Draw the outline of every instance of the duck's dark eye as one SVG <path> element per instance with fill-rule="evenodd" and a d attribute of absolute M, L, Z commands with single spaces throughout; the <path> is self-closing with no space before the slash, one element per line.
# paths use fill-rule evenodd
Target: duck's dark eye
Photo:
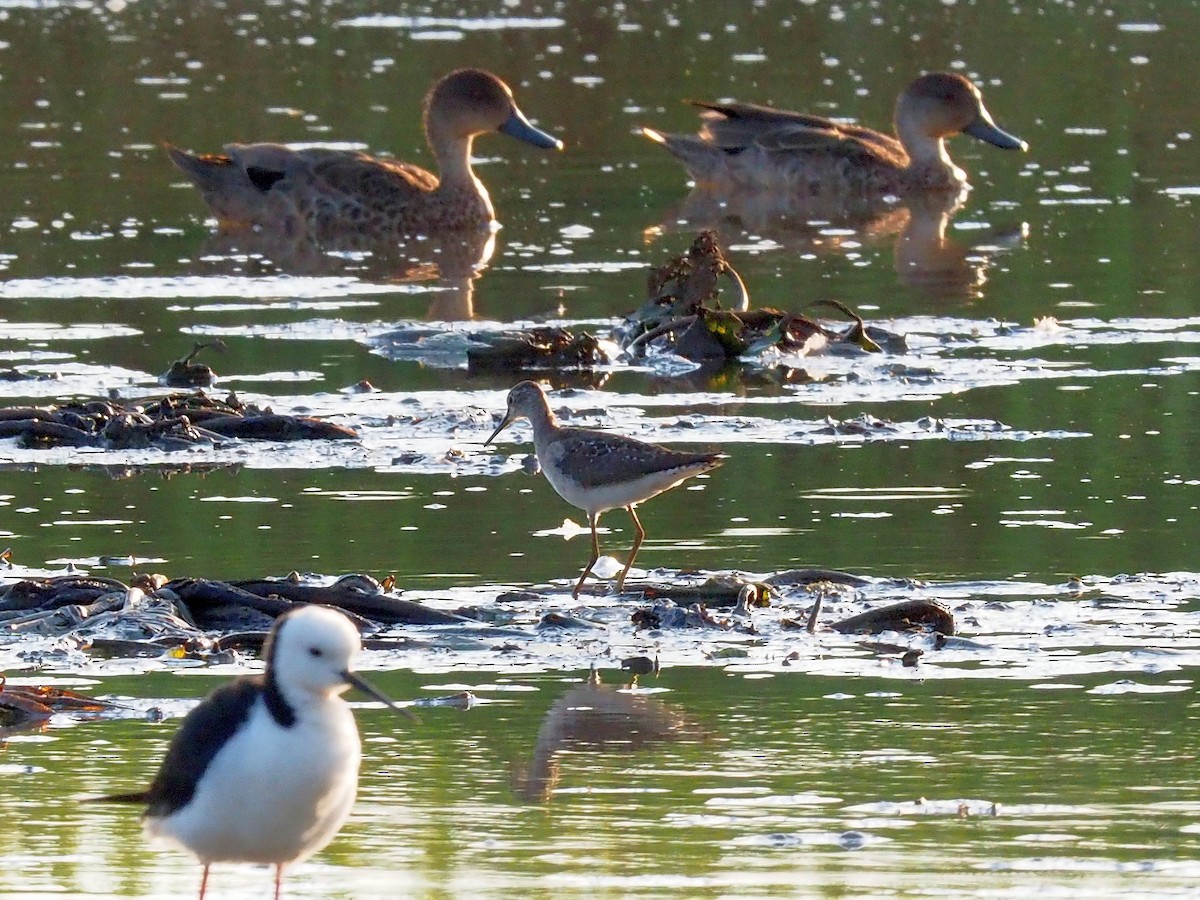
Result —
<path fill-rule="evenodd" d="M 309 648 L 309 652 L 310 656 L 315 657 L 320 657 L 323 655 L 323 651 L 318 647 L 314 646 Z"/>

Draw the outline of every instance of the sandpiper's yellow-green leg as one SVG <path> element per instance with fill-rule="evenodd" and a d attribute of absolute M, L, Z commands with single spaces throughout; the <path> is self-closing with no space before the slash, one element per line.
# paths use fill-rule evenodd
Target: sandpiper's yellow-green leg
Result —
<path fill-rule="evenodd" d="M 635 526 L 635 540 L 628 559 L 624 568 L 620 574 L 617 581 L 617 591 L 621 593 L 625 578 L 630 570 L 642 543 L 645 537 L 645 531 L 635 511 L 635 509 L 632 505 L 626 508 L 630 515 Z"/>

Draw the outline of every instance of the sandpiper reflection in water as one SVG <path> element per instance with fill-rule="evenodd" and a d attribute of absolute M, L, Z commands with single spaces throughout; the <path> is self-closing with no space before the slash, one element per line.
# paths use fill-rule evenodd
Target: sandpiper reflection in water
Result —
<path fill-rule="evenodd" d="M 594 666 L 586 682 L 570 689 L 554 702 L 544 717 L 537 736 L 532 757 L 527 764 L 511 769 L 510 780 L 513 791 L 529 803 L 543 803 L 549 800 L 562 775 L 563 754 L 575 750 L 587 750 L 632 753 L 649 749 L 660 744 L 687 740 L 702 741 L 710 737 L 706 729 L 684 712 L 654 696 L 632 689 L 603 684 Z"/>

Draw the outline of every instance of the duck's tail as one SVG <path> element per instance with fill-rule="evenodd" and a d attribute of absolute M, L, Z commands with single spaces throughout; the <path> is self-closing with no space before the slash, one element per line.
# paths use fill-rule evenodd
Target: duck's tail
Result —
<path fill-rule="evenodd" d="M 183 150 L 169 143 L 164 143 L 163 146 L 175 166 L 187 175 L 190 180 L 203 192 L 208 192 L 230 184 L 235 180 L 243 180 L 243 175 L 234 175 L 241 168 L 235 166 L 230 156 L 218 154 L 194 154 Z"/>
<path fill-rule="evenodd" d="M 224 226 L 250 224 L 263 219 L 265 195 L 271 184 L 258 185 L 243 165 L 230 156 L 222 154 L 194 154 L 164 142 L 164 147 L 175 166 L 182 171 L 199 190 L 203 199 Z"/>
<path fill-rule="evenodd" d="M 706 182 L 714 179 L 723 163 L 724 154 L 718 147 L 694 135 L 668 134 L 649 127 L 642 127 L 639 132 L 645 137 L 664 146 L 671 154 L 681 161 L 691 177 L 699 183 Z"/>

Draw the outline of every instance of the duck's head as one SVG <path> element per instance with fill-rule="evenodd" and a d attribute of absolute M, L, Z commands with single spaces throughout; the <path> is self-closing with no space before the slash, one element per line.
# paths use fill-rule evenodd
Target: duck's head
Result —
<path fill-rule="evenodd" d="M 983 103 L 979 89 L 965 77 L 954 73 L 937 72 L 920 76 L 909 85 L 897 100 L 894 118 L 897 132 L 908 147 L 913 137 L 938 140 L 963 132 L 1002 149 L 1027 150 L 1026 142 L 998 128 Z"/>
<path fill-rule="evenodd" d="M 516 105 L 510 88 L 498 77 L 482 69 L 460 69 L 442 78 L 432 89 L 426 99 L 424 117 L 425 127 L 432 141 L 468 139 L 491 131 L 498 131 L 541 148 L 562 149 L 562 141 L 532 126 Z"/>

